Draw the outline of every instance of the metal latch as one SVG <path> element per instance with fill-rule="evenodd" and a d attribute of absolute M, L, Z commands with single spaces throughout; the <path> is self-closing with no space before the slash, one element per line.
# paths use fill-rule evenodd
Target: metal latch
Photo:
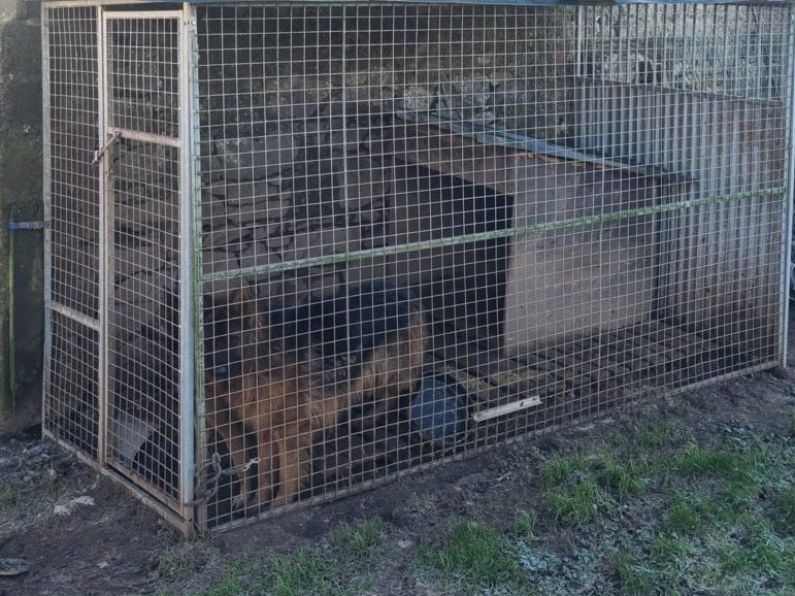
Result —
<path fill-rule="evenodd" d="M 96 164 L 100 162 L 107 150 L 117 141 L 122 138 L 122 132 L 119 130 L 115 130 L 110 137 L 101 148 L 95 151 L 93 155 L 92 164 Z"/>

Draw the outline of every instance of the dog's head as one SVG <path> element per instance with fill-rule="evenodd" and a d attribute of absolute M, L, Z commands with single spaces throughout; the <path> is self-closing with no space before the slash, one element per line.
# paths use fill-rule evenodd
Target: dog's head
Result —
<path fill-rule="evenodd" d="M 410 290 L 400 289 L 390 281 L 375 280 L 348 287 L 346 293 L 333 299 L 333 304 L 321 303 L 321 312 L 315 313 L 314 320 L 322 321 L 318 336 L 318 348 L 323 364 L 325 382 L 331 384 L 340 383 L 361 375 L 363 365 L 370 360 L 374 351 L 378 348 L 406 341 L 409 328 L 413 325 L 421 324 L 421 305 Z"/>
<path fill-rule="evenodd" d="M 253 361 L 257 357 L 262 342 L 266 340 L 267 328 L 261 324 L 255 293 L 249 288 L 235 290 L 223 296 L 204 296 L 204 338 L 205 368 L 215 379 L 226 379 L 242 376 L 245 363 Z"/>

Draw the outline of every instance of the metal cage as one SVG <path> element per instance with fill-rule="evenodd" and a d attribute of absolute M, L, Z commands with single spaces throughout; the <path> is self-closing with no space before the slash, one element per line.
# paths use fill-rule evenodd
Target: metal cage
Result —
<path fill-rule="evenodd" d="M 636 4 L 631 2 L 389 3 L 130 4 L 78 0 L 43 4 L 47 287 L 44 432 L 123 484 L 185 532 L 223 528 L 303 504 L 324 500 L 523 436 L 605 414 L 630 399 L 658 397 L 784 363 L 793 177 L 793 7 L 789 2 Z"/>

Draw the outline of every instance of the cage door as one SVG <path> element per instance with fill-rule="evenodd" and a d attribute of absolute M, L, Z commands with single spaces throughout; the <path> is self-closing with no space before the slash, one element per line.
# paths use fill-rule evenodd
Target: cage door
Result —
<path fill-rule="evenodd" d="M 187 129 L 181 107 L 186 105 L 184 18 L 181 12 L 106 12 L 104 18 L 103 67 L 101 83 L 102 132 L 103 198 L 106 209 L 103 240 L 107 271 L 105 278 L 105 349 L 107 380 L 105 416 L 107 464 L 185 519 L 191 494 L 186 464 L 192 453 L 183 416 L 192 424 L 192 411 L 182 405 L 192 397 L 190 358 L 184 357 L 193 351 L 185 318 L 191 316 L 181 293 L 190 291 L 189 270 L 184 264 L 190 234 L 184 234 L 188 214 L 185 207 L 189 183 L 182 160 L 186 159 Z"/>

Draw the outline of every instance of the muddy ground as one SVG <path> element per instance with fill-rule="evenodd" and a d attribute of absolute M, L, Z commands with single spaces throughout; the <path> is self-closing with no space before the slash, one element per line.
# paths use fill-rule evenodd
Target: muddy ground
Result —
<path fill-rule="evenodd" d="M 594 500 L 593 509 L 602 515 L 576 518 L 551 507 L 550 470 L 571 454 L 607 453 L 614 463 L 630 452 L 615 449 L 628 437 L 657 437 L 676 458 L 685 444 L 696 450 L 742 438 L 791 454 L 795 445 L 795 373 L 791 369 L 762 373 L 678 396 L 632 404 L 610 418 L 501 447 L 467 461 L 451 463 L 354 496 L 213 536 L 203 541 L 185 543 L 151 511 L 53 445 L 38 438 L 35 430 L 0 442 L 0 557 L 23 557 L 33 566 L 18 578 L 0 578 L 0 595 L 22 594 L 237 593 L 355 593 L 386 594 L 503 592 L 508 593 L 719 593 L 724 591 L 792 594 L 795 587 L 781 570 L 794 552 L 791 538 L 772 534 L 784 553 L 772 563 L 752 559 L 762 567 L 715 566 L 693 557 L 710 542 L 692 529 L 669 535 L 684 544 L 684 552 L 710 572 L 694 576 L 689 563 L 673 565 L 677 573 L 664 575 L 657 563 L 632 563 L 632 557 L 647 557 L 646 545 L 622 542 L 644 529 L 664 528 L 659 518 L 675 519 L 657 504 L 669 502 L 666 491 L 672 484 L 641 477 L 638 491 L 646 495 L 629 500 L 601 492 L 612 504 Z M 517 544 L 513 528 L 522 527 L 521 581 L 501 580 L 503 570 L 467 581 L 469 570 L 456 570 L 454 557 L 429 555 L 438 544 L 438 552 L 448 553 L 444 537 L 463 522 L 477 522 L 481 527 L 496 528 L 499 544 Z M 778 486 L 792 486 L 794 457 L 777 470 Z M 737 583 L 721 583 L 737 568 Z M 699 489 L 708 490 L 718 481 L 714 477 Z M 368 541 L 356 529 L 366 527 Z"/>

